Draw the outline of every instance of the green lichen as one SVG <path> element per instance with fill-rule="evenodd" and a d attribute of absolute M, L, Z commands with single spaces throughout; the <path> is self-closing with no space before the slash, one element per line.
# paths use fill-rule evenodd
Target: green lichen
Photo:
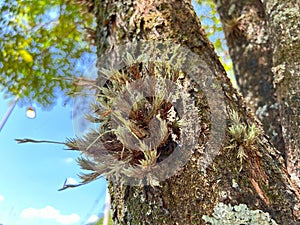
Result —
<path fill-rule="evenodd" d="M 260 210 L 251 210 L 244 204 L 237 205 L 235 206 L 227 205 L 223 203 L 219 203 L 214 209 L 214 213 L 213 213 L 212 217 L 206 215 L 202 216 L 202 219 L 206 222 L 212 225 L 239 225 L 243 224 L 252 225 L 279 225 L 272 219 L 271 219 L 269 214 Z"/>

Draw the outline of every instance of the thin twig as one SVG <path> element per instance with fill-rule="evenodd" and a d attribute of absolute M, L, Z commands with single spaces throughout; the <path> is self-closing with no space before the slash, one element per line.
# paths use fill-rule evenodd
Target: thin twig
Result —
<path fill-rule="evenodd" d="M 61 144 L 65 145 L 67 143 L 63 142 L 54 141 L 44 140 L 37 140 L 26 138 L 22 139 L 15 139 L 15 142 L 16 140 L 19 144 L 26 143 L 46 143 L 57 144 Z"/>

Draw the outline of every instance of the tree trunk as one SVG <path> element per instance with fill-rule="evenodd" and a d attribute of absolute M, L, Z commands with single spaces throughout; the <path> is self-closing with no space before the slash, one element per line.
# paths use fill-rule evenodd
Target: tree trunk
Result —
<path fill-rule="evenodd" d="M 96 0 L 95 6 L 97 21 L 97 46 L 99 59 L 108 52 L 113 56 L 112 62 L 121 56 L 113 53 L 118 46 L 140 40 L 153 40 L 178 44 L 189 50 L 198 57 L 203 65 L 199 66 L 201 73 L 199 79 L 206 73 L 216 78 L 210 83 L 203 80 L 202 84 L 193 86 L 191 75 L 193 71 L 192 64 L 196 61 L 191 57 L 183 63 L 191 67 L 190 72 L 183 75 L 173 76 L 172 81 L 180 83 L 189 90 L 189 98 L 193 100 L 200 119 L 196 121 L 200 128 L 199 132 L 191 130 L 184 130 L 185 124 L 180 124 L 179 129 L 188 141 L 192 137 L 197 140 L 197 145 L 189 147 L 183 155 L 191 153 L 188 161 L 172 176 L 164 180 L 158 180 L 159 176 L 150 174 L 150 185 L 131 185 L 118 178 L 119 173 L 113 161 L 107 163 L 100 158 L 109 151 L 114 153 L 121 162 L 124 154 L 135 154 L 131 163 L 144 169 L 159 169 L 158 162 L 165 154 L 167 160 L 171 155 L 161 151 L 156 161 L 146 167 L 143 163 L 147 162 L 144 149 L 142 158 L 135 149 L 130 151 L 125 143 L 129 138 L 121 139 L 121 134 L 107 134 L 104 126 L 102 142 L 106 149 L 94 147 L 100 136 L 91 143 L 92 138 L 83 150 L 87 155 L 92 156 L 98 165 L 98 173 L 103 173 L 107 176 L 111 196 L 114 224 L 205 224 L 205 220 L 209 221 L 215 207 L 226 208 L 223 204 L 237 206 L 229 212 L 248 221 L 255 221 L 255 209 L 259 209 L 269 214 L 271 218 L 279 224 L 300 224 L 297 219 L 298 211 L 299 194 L 285 171 L 281 155 L 272 146 L 263 132 L 259 123 L 246 105 L 243 99 L 231 85 L 219 60 L 215 53 L 212 45 L 208 40 L 189 1 L 167 0 L 125 0 L 121 1 L 111 0 Z M 123 86 L 128 85 L 123 79 L 132 81 L 138 78 L 142 72 L 152 74 L 152 68 L 157 68 L 157 61 L 145 68 L 134 66 L 127 68 L 116 85 Z M 205 92 L 198 89 L 207 86 L 211 86 L 213 90 L 220 90 L 223 94 L 224 107 L 216 100 L 210 98 L 216 96 L 211 92 L 211 96 L 205 96 Z M 219 131 L 224 140 L 219 138 L 215 139 L 214 131 L 219 129 L 213 125 L 219 120 L 214 120 L 215 114 L 218 118 L 227 115 L 225 123 L 227 129 Z M 213 161 L 204 161 L 207 149 L 220 146 L 213 155 Z M 132 122 L 130 132 L 140 137 L 142 128 L 136 126 L 134 132 Z M 163 129 L 163 122 L 157 118 L 156 122 L 157 134 Z M 104 83 L 108 93 L 115 81 L 110 80 Z M 164 150 L 172 147 L 170 142 L 165 141 Z M 242 203 L 246 205 L 248 215 L 244 214 Z M 101 113 L 101 117 L 106 117 L 110 110 Z M 266 217 L 266 224 L 276 224 Z M 160 118 L 165 118 L 161 109 Z M 208 167 L 203 166 L 203 162 L 208 162 Z M 181 163 L 175 158 L 174 164 Z M 234 224 L 233 218 L 227 223 Z M 108 167 L 100 167 L 101 162 Z M 266 214 L 260 214 L 262 219 Z M 170 167 L 174 166 L 170 160 Z M 177 60 L 182 60 L 180 55 Z M 219 139 L 219 143 L 213 142 Z M 109 101 L 107 97 L 105 104 Z M 129 134 L 124 131 L 124 135 Z"/>
<path fill-rule="evenodd" d="M 299 6 L 296 1 L 279 1 L 262 1 L 242 1 L 238 3 L 224 0 L 225 1 L 218 1 L 218 12 L 220 13 L 231 55 L 233 61 L 238 84 L 243 94 L 256 111 L 256 114 L 261 121 L 266 133 L 271 139 L 275 147 L 282 152 L 286 162 L 287 169 L 292 178 L 297 181 L 300 187 L 299 156 L 299 64 L 299 31 L 298 26 L 299 22 Z"/>
<path fill-rule="evenodd" d="M 248 104 L 251 106 L 255 113 L 262 123 L 265 132 L 270 138 L 275 147 L 280 151 L 285 159 L 285 149 L 280 120 L 279 109 L 279 105 L 276 98 L 275 88 L 273 87 L 272 58 L 270 57 L 272 54 L 271 41 L 270 37 L 272 36 L 268 27 L 266 14 L 263 6 L 260 0 L 241 1 L 226 0 L 217 1 L 217 7 L 223 26 L 232 61 L 235 74 L 239 88 Z"/>
<path fill-rule="evenodd" d="M 280 106 L 280 114 L 284 140 L 285 141 L 287 160 L 287 168 L 293 179 L 297 181 L 300 187 L 300 162 L 299 158 L 300 154 L 300 76 L 300 56 L 299 52 L 300 42 L 300 17 L 299 13 L 300 9 L 299 1 L 295 0 L 278 1 L 274 0 L 267 1 L 263 1 L 269 23 L 269 29 L 271 34 L 272 48 L 272 71 L 274 75 L 274 83 L 276 87 L 277 100 Z"/>

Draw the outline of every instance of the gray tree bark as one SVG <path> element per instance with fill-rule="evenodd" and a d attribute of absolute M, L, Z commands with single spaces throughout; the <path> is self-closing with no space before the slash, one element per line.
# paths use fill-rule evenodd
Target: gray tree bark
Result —
<path fill-rule="evenodd" d="M 220 203 L 235 205 L 246 204 L 249 210 L 259 209 L 267 213 L 279 224 L 298 224 L 298 205 L 300 196 L 294 184 L 289 178 L 280 153 L 274 148 L 262 130 L 261 126 L 247 106 L 244 100 L 231 85 L 221 64 L 205 34 L 189 1 L 167 0 L 96 0 L 95 4 L 97 23 L 97 47 L 99 60 L 106 52 L 112 52 L 120 45 L 139 40 L 171 41 L 191 50 L 195 54 L 206 64 L 206 69 L 211 71 L 217 82 L 211 86 L 219 85 L 224 98 L 225 107 L 220 107 L 217 112 L 221 115 L 227 115 L 225 135 L 219 151 L 214 159 L 204 171 L 200 170 L 199 161 L 205 153 L 205 145 L 209 141 L 207 137 L 212 133 L 212 118 L 208 116 L 211 111 L 209 105 L 217 108 L 215 101 L 208 102 L 209 98 L 195 88 L 191 94 L 201 117 L 199 124 L 201 132 L 192 134 L 197 138 L 198 145 L 191 149 L 192 154 L 188 162 L 171 177 L 148 186 L 132 186 L 124 184 L 121 179 L 116 183 L 117 174 L 113 172 L 113 163 L 95 172 L 107 174 L 111 196 L 114 224 L 206 224 L 203 216 L 211 216 L 216 205 Z M 88 155 L 94 157 L 96 163 L 103 163 L 101 156 L 107 153 L 107 148 L 116 155 L 121 162 L 124 154 L 130 152 L 122 141 L 116 139 L 116 135 L 111 134 L 106 136 L 102 140 L 106 149 L 102 148 L 91 147 L 92 138 L 81 142 L 81 148 Z M 127 76 L 134 80 L 139 74 L 137 67 L 130 67 Z M 144 158 L 139 155 L 134 155 L 131 162 L 138 166 Z M 100 114 L 102 119 L 107 118 L 109 111 Z M 183 81 L 188 82 L 189 74 L 185 74 Z M 120 80 L 118 85 L 126 85 Z M 141 133 L 132 130 L 137 136 Z M 107 86 L 112 85 L 108 81 Z"/>
<path fill-rule="evenodd" d="M 218 12 L 220 13 L 231 55 L 233 62 L 238 84 L 248 103 L 250 103 L 256 112 L 256 114 L 262 123 L 266 133 L 271 139 L 275 147 L 282 152 L 286 162 L 287 169 L 292 178 L 299 183 L 299 99 L 299 52 L 298 48 L 299 44 L 299 4 L 295 1 L 239 1 L 223 1 L 216 1 L 218 4 Z"/>
<path fill-rule="evenodd" d="M 287 169 L 293 178 L 298 181 L 298 185 L 300 186 L 300 136 L 300 70 L 300 53 L 299 49 L 300 45 L 300 14 L 299 16 L 300 7 L 299 2 L 295 0 L 278 1 L 272 0 L 268 1 L 264 0 L 263 2 L 268 20 L 269 28 L 271 34 L 272 48 L 272 70 L 274 77 L 274 83 L 276 88 L 277 100 L 280 106 L 280 114 L 284 140 L 285 141 L 287 160 Z"/>

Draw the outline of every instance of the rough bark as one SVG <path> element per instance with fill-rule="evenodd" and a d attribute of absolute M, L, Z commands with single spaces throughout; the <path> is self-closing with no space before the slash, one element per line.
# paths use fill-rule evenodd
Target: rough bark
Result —
<path fill-rule="evenodd" d="M 280 120 L 279 109 L 275 93 L 275 89 L 273 86 L 272 57 L 271 40 L 264 8 L 260 0 L 241 1 L 231 0 L 221 0 L 216 1 L 217 9 L 222 22 L 227 43 L 232 61 L 235 74 L 239 88 L 245 99 L 255 112 L 255 113 L 262 123 L 265 132 L 270 138 L 275 147 L 280 151 L 285 159 L 285 149 Z"/>
<path fill-rule="evenodd" d="M 227 129 L 224 143 L 213 163 L 204 172 L 200 172 L 198 161 L 202 155 L 201 151 L 195 151 L 186 165 L 174 176 L 161 182 L 159 186 L 128 186 L 111 182 L 109 186 L 112 203 L 113 217 L 115 224 L 205 224 L 202 215 L 211 215 L 215 206 L 220 202 L 234 205 L 245 203 L 251 209 L 260 209 L 269 213 L 278 224 L 298 224 L 296 215 L 299 193 L 292 188 L 293 184 L 289 179 L 284 167 L 281 156 L 273 147 L 261 130 L 255 142 L 248 148 L 243 149 L 247 157 L 242 162 L 237 159 L 238 149 L 230 147 L 232 140 L 232 135 Z M 190 49 L 204 60 L 222 86 L 226 108 L 220 108 L 220 113 L 224 114 L 233 110 L 237 111 L 242 123 L 248 127 L 252 124 L 260 128 L 259 124 L 246 106 L 244 101 L 231 85 L 219 60 L 215 53 L 212 45 L 206 37 L 189 1 L 167 0 L 125 0 L 121 1 L 111 0 L 99 1 L 95 3 L 97 20 L 97 44 L 99 57 L 119 45 L 136 40 L 160 40 L 164 41 L 171 40 Z M 209 122 L 204 117 L 201 123 L 202 133 L 209 133 Z M 198 149 L 203 149 L 206 141 L 204 135 L 199 134 L 199 144 Z M 202 101 L 203 110 L 208 110 L 206 103 Z"/>
<path fill-rule="evenodd" d="M 263 2 L 269 22 L 269 29 L 271 34 L 272 52 L 272 71 L 274 75 L 274 83 L 276 87 L 277 100 L 280 106 L 280 114 L 286 150 L 287 160 L 287 168 L 292 177 L 299 182 L 300 176 L 300 104 L 300 54 L 300 15 L 299 13 L 300 9 L 299 0 L 287 0 L 283 1 L 271 0 L 264 0 Z"/>

